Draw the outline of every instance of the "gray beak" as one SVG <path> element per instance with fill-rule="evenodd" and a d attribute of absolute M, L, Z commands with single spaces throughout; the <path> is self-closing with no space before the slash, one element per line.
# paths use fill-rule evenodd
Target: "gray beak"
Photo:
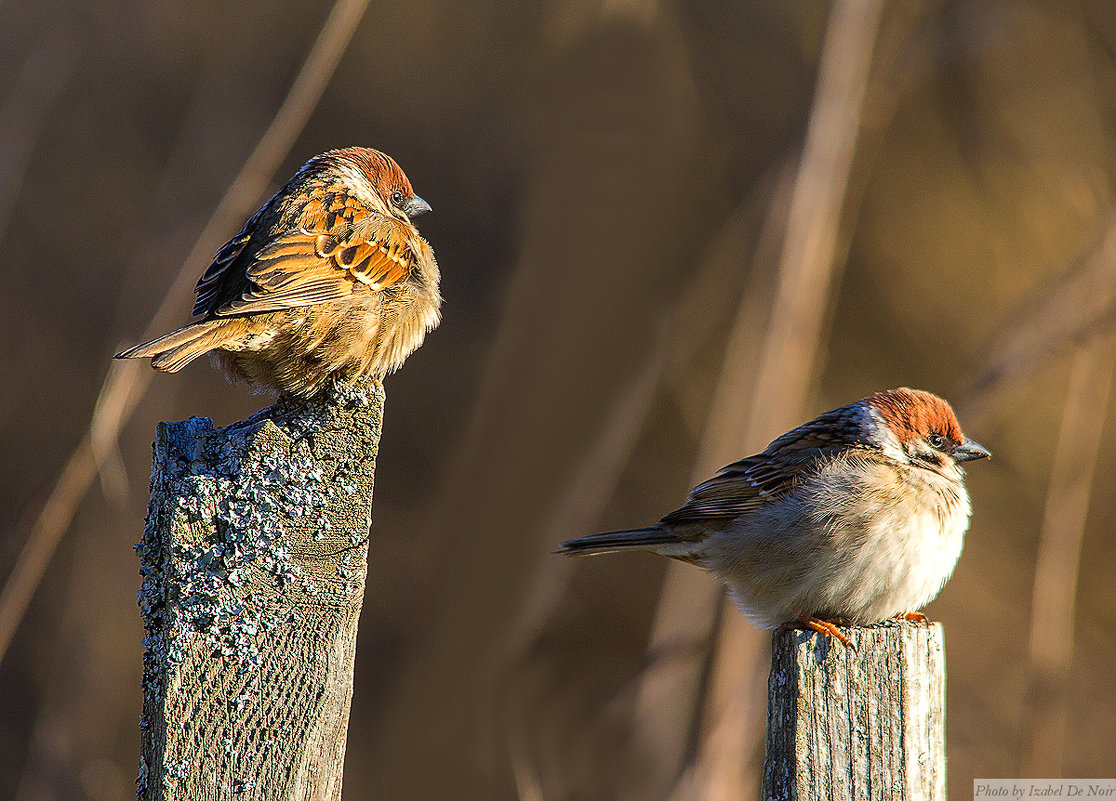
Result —
<path fill-rule="evenodd" d="M 985 448 L 971 439 L 965 438 L 962 444 L 953 451 L 952 455 L 955 461 L 962 462 L 981 459 L 990 457 L 991 453 Z"/>
<path fill-rule="evenodd" d="M 432 210 L 430 205 L 420 197 L 416 195 L 411 197 L 404 205 L 404 210 L 410 219 Z"/>

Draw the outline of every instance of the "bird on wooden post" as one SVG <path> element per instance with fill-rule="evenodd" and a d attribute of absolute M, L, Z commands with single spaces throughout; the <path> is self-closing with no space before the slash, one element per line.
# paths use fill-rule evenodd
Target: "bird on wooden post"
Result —
<path fill-rule="evenodd" d="M 400 367 L 440 320 L 439 270 L 432 250 L 414 226 L 411 219 L 430 210 L 393 159 L 371 148 L 351 147 L 327 152 L 311 158 L 218 252 L 198 282 L 193 313 L 203 318 L 178 330 L 118 354 L 116 358 L 151 357 L 154 369 L 173 373 L 204 353 L 211 353 L 230 381 L 247 383 L 253 390 L 300 397 L 317 395 L 331 379 L 353 381 L 365 375 L 377 380 Z"/>
<path fill-rule="evenodd" d="M 774 440 L 763 452 L 732 463 L 692 490 L 685 504 L 652 526 L 587 536 L 562 543 L 561 552 L 578 556 L 639 548 L 698 565 L 726 583 L 737 605 L 760 626 L 771 628 L 793 623 L 850 644 L 837 625 L 877 623 L 895 615 L 926 620 L 916 611 L 937 596 L 958 562 L 971 511 L 962 464 L 991 456 L 985 448 L 965 437 L 950 404 L 929 392 L 898 387 L 827 412 Z"/>

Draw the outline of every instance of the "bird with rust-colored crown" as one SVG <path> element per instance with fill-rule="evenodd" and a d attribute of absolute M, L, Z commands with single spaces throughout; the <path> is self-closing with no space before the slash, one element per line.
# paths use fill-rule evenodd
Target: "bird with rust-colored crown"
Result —
<path fill-rule="evenodd" d="M 650 527 L 587 536 L 561 544 L 564 554 L 592 554 L 640 548 L 701 566 L 726 584 L 740 608 L 764 628 L 795 623 L 849 643 L 839 624 L 870 624 L 898 615 L 923 620 L 916 612 L 938 594 L 958 562 L 971 510 L 962 464 L 990 456 L 985 448 L 965 437 L 950 404 L 929 392 L 898 387 L 823 414 L 775 439 L 763 452 L 732 463 L 692 490 L 685 504 Z"/>
<path fill-rule="evenodd" d="M 173 373 L 204 353 L 211 353 L 229 380 L 246 383 L 255 390 L 299 397 L 313 397 L 332 380 L 352 381 L 365 376 L 378 380 L 399 368 L 440 320 L 439 272 L 432 250 L 413 225 L 413 218 L 430 210 L 393 159 L 371 148 L 350 147 L 327 152 L 310 159 L 217 253 L 197 284 L 193 313 L 202 318 L 178 330 L 118 354 L 116 358 L 151 357 L 154 369 Z"/>

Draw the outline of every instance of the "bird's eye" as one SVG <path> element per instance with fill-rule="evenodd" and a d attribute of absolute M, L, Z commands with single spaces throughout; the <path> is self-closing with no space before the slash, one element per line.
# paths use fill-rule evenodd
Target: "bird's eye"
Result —
<path fill-rule="evenodd" d="M 944 438 L 937 434 L 930 434 L 926 439 L 927 443 L 932 447 L 936 449 L 940 449 L 944 446 L 945 442 Z"/>
<path fill-rule="evenodd" d="M 396 189 L 392 194 L 390 199 L 393 205 L 399 206 L 402 204 L 403 198 L 402 192 Z"/>

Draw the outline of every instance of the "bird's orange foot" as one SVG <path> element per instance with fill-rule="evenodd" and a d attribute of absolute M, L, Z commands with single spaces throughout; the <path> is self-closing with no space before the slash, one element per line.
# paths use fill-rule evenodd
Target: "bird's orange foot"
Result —
<path fill-rule="evenodd" d="M 917 611 L 905 611 L 897 613 L 893 617 L 893 619 L 910 621 L 920 623 L 928 624 L 929 620 L 925 615 Z"/>
<path fill-rule="evenodd" d="M 811 616 L 803 615 L 797 621 L 785 624 L 785 628 L 798 628 L 816 632 L 828 637 L 839 640 L 843 645 L 855 650 L 855 646 L 852 642 L 838 627 L 838 622 L 845 622 L 838 619 L 826 620 Z"/>

